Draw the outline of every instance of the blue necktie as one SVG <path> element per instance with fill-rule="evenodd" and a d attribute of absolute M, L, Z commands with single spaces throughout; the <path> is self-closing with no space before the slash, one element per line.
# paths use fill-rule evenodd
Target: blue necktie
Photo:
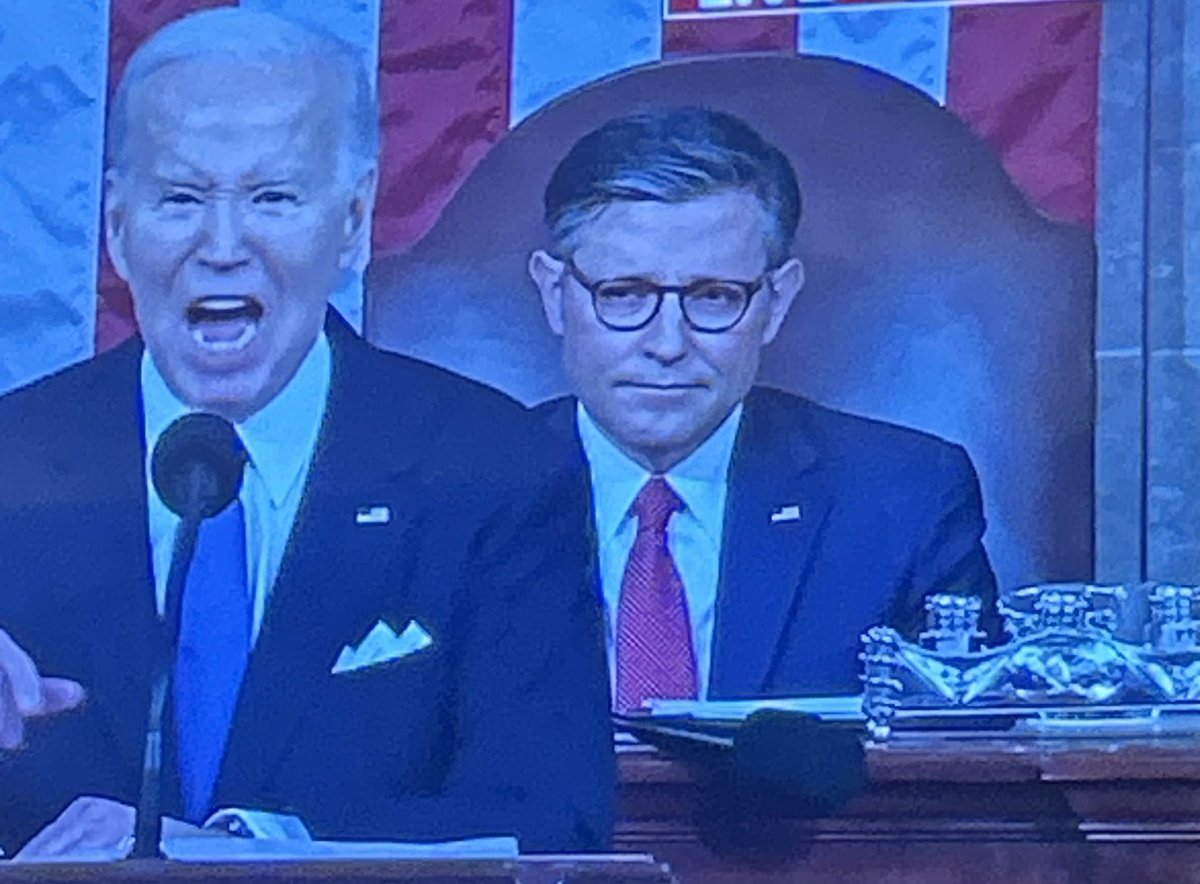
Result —
<path fill-rule="evenodd" d="M 199 824 L 210 814 L 212 799 L 250 650 L 252 606 L 248 585 L 244 509 L 237 499 L 224 510 L 202 523 L 181 603 L 180 633 L 174 675 L 174 698 L 179 774 L 186 820 Z"/>

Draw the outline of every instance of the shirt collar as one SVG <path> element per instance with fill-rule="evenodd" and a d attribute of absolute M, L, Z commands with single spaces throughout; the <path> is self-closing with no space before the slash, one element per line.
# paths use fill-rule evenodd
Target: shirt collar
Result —
<path fill-rule="evenodd" d="M 718 545 L 721 538 L 726 481 L 743 409 L 740 402 L 711 435 L 690 455 L 665 474 L 665 478 L 682 500 L 687 511 L 696 519 L 705 533 Z M 652 474 L 620 449 L 599 427 L 580 401 L 576 411 L 576 422 L 591 474 L 598 538 L 601 543 L 609 542 L 621 528 L 638 493 Z"/>
<path fill-rule="evenodd" d="M 323 330 L 293 376 L 279 393 L 261 409 L 243 422 L 235 424 L 235 428 L 247 451 L 250 462 L 261 477 L 274 506 L 279 507 L 302 476 L 315 448 L 329 392 L 332 362 L 328 339 Z M 141 367 L 141 386 L 147 451 L 153 451 L 159 437 L 174 420 L 196 410 L 182 402 L 168 386 L 147 350 L 143 352 Z"/>

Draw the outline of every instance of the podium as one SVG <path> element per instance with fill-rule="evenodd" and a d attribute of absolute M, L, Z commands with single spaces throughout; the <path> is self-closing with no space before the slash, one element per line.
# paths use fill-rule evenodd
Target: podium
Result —
<path fill-rule="evenodd" d="M 75 884 L 82 881 L 112 884 L 197 884 L 201 882 L 291 884 L 380 884 L 397 881 L 409 884 L 589 884 L 679 884 L 669 869 L 648 856 L 601 856 L 525 857 L 516 860 L 324 861 L 289 862 L 267 861 L 232 863 L 183 863 L 159 860 L 132 860 L 102 864 L 0 864 L 0 884 L 25 881 L 34 884 Z"/>
<path fill-rule="evenodd" d="M 0 865 L 0 884 L 19 881 L 55 884 L 85 880 L 115 884 L 190 884 L 203 881 L 323 884 L 364 882 L 557 884 L 627 882 L 634 884 L 771 884 L 800 881 L 828 884 L 859 881 L 892 884 L 1008 884 L 1169 884 L 1200 879 L 1200 745 L 1191 739 L 1109 740 L 998 740 L 962 735 L 905 738 L 867 751 L 870 781 L 867 791 L 826 819 L 799 818 L 791 806 L 740 793 L 719 765 L 684 762 L 647 750 L 620 754 L 620 808 L 614 856 L 524 857 L 510 861 L 431 861 L 263 862 L 224 864 L 129 861 L 104 865 Z"/>
<path fill-rule="evenodd" d="M 909 738 L 868 750 L 869 789 L 828 819 L 797 819 L 786 805 L 762 803 L 733 789 L 719 767 L 670 760 L 654 752 L 631 752 L 620 755 L 621 799 L 616 849 L 655 855 L 688 884 L 769 884 L 801 880 L 818 884 L 855 881 L 924 884 L 967 882 L 1171 884 L 1200 877 L 1200 744 L 1193 740 L 996 740 L 960 734 Z"/>

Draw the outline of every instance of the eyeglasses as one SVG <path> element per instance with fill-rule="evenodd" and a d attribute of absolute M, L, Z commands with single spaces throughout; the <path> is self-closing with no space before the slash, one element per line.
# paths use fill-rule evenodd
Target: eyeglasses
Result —
<path fill-rule="evenodd" d="M 591 295 L 595 315 L 604 326 L 614 331 L 637 331 L 649 325 L 661 309 L 665 295 L 677 294 L 683 317 L 688 326 L 697 332 L 718 333 L 728 331 L 738 324 L 745 315 L 755 293 L 770 282 L 770 271 L 751 281 L 701 279 L 682 286 L 661 286 L 647 279 L 633 278 L 592 281 L 583 276 L 571 260 L 564 261 L 565 270 Z"/>

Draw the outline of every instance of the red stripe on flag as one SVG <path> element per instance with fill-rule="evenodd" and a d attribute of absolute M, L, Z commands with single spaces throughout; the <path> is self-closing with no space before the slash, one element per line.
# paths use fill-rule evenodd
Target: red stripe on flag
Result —
<path fill-rule="evenodd" d="M 665 57 L 754 51 L 795 53 L 797 48 L 797 18 L 793 16 L 749 16 L 738 18 L 715 18 L 708 20 L 671 20 L 664 23 L 663 52 Z"/>
<path fill-rule="evenodd" d="M 958 8 L 953 11 L 948 77 L 948 107 L 998 150 L 1008 172 L 1035 205 L 1056 218 L 1089 225 L 1094 221 L 1098 70 L 1102 8 L 1100 3 L 1080 1 L 1029 5 Z"/>
<path fill-rule="evenodd" d="M 383 130 L 380 187 L 374 227 L 375 252 L 401 250 L 420 238 L 430 228 L 463 179 L 508 128 L 510 64 L 512 36 L 512 0 L 442 0 L 433 4 L 420 0 L 384 0 L 381 30 L 379 90 Z"/>
<path fill-rule="evenodd" d="M 132 52 L 151 34 L 169 22 L 195 10 L 235 4 L 235 0 L 111 0 L 108 78 L 108 92 L 110 98 Z M 102 248 L 99 267 L 96 336 L 96 352 L 100 353 L 120 343 L 137 331 L 129 293 L 124 282 L 118 278 L 109 261 L 106 250 Z"/>

